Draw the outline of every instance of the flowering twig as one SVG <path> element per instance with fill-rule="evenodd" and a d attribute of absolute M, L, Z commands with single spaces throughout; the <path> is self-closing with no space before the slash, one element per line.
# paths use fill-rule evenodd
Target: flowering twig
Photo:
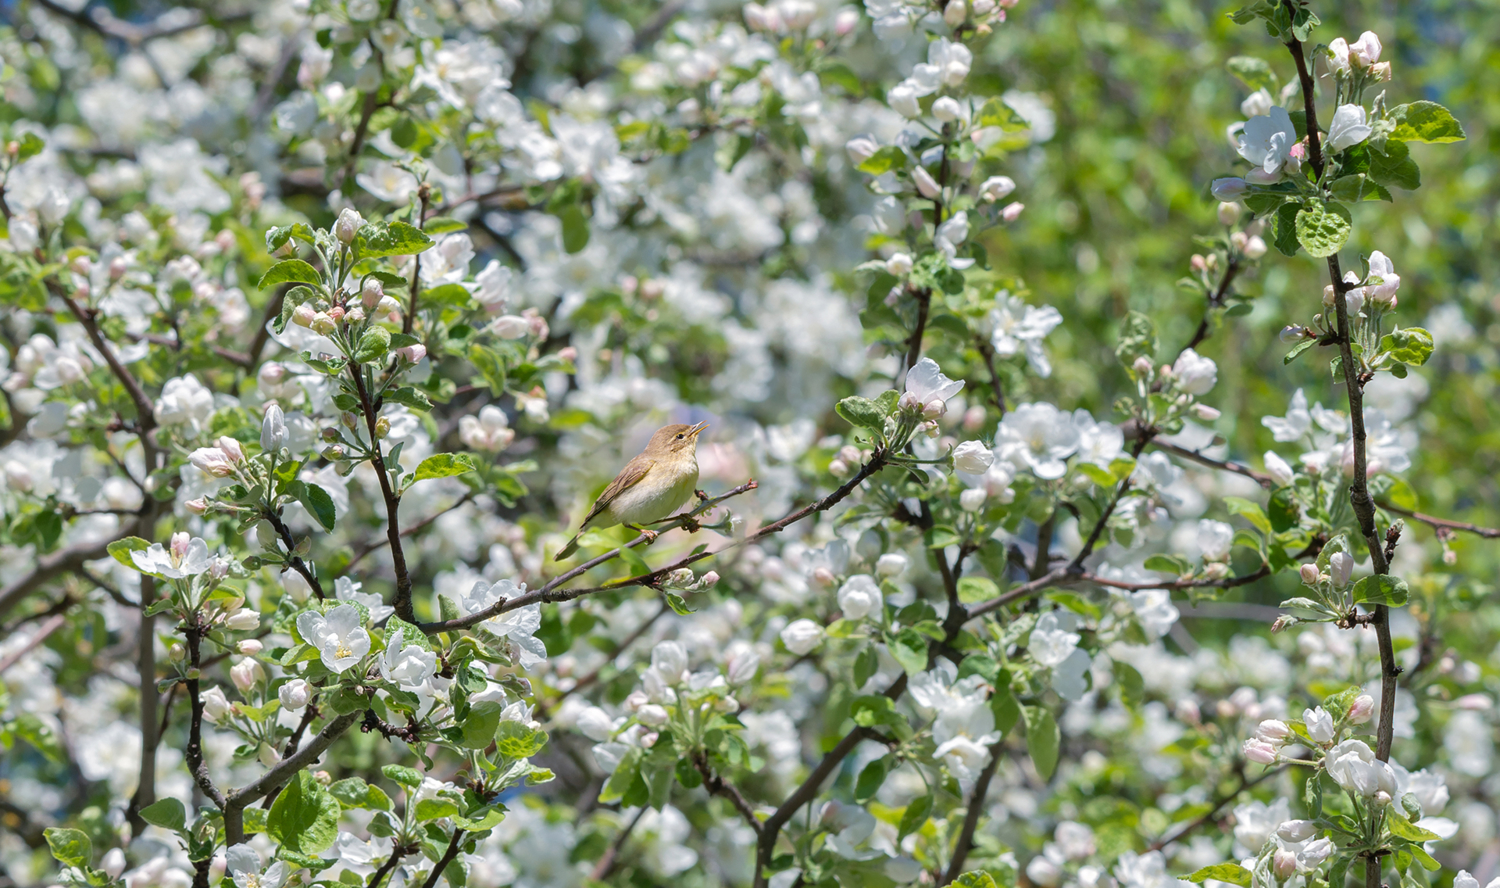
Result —
<path fill-rule="evenodd" d="M 188 677 L 185 683 L 191 707 L 188 743 L 185 750 L 185 761 L 198 786 L 221 810 L 225 809 L 226 798 L 213 783 L 203 756 L 201 736 L 204 706 L 200 690 L 202 628 L 199 623 L 199 613 L 195 611 L 189 616 L 185 630 L 189 668 Z M 149 693 L 144 687 L 141 693 Z"/>
<path fill-rule="evenodd" d="M 1374 505 L 1368 490 L 1368 469 L 1362 393 L 1364 381 L 1359 374 L 1352 351 L 1347 293 L 1353 286 L 1344 282 L 1337 251 L 1327 256 L 1327 266 L 1334 295 L 1341 368 L 1350 410 L 1353 452 L 1353 478 L 1350 485 L 1349 499 L 1365 541 L 1374 573 L 1380 575 L 1388 574 L 1389 564 L 1375 521 Z M 1373 623 L 1376 630 L 1381 668 L 1381 700 L 1376 735 L 1376 756 L 1379 761 L 1389 761 L 1393 736 L 1397 681 L 1401 668 L 1396 664 L 1389 624 L 1389 609 L 1384 603 L 1375 606 Z M 1314 94 L 1315 83 L 1309 71 L 1301 43 L 1294 37 L 1285 43 L 1296 65 L 1304 100 L 1309 158 L 1317 180 L 1322 180 L 1324 168 Z M 1373 854 L 1366 859 L 1366 888 L 1381 888 L 1381 859 Z M 1296 12 L 1293 0 L 1283 0 L 1290 12 Z"/>
<path fill-rule="evenodd" d="M 557 589 L 562 584 L 597 566 L 619 557 L 623 551 L 646 544 L 652 537 L 642 534 L 632 541 L 572 568 L 550 581 L 541 588 L 507 600 L 502 600 L 479 612 L 458 619 L 420 624 L 420 628 L 428 634 L 457 630 L 472 626 L 505 612 L 540 602 L 558 602 L 572 600 L 587 594 L 637 585 L 648 585 L 647 580 L 662 577 L 674 570 L 718 552 L 704 552 L 688 557 L 669 567 L 647 574 L 599 587 L 572 589 Z M 728 499 L 757 488 L 757 483 L 752 480 L 723 494 L 701 502 L 692 510 L 667 522 L 662 530 L 683 526 L 690 520 Z M 719 552 L 743 544 L 747 540 L 734 543 Z"/>
<path fill-rule="evenodd" d="M 1439 531 L 1461 531 L 1471 533 L 1489 539 L 1500 538 L 1500 529 L 1486 527 L 1464 522 L 1449 520 L 1402 508 L 1382 500 L 1377 503 L 1381 509 L 1425 524 Z"/>
<path fill-rule="evenodd" d="M 392 487 L 392 482 L 384 461 L 377 426 L 377 410 L 364 379 L 364 371 L 361 365 L 351 362 L 350 368 L 368 431 L 372 464 L 378 478 L 387 513 L 387 534 L 396 580 L 396 592 L 392 603 L 397 616 L 409 623 L 417 622 L 412 606 L 412 586 L 401 542 L 402 535 L 399 524 L 399 496 Z"/>

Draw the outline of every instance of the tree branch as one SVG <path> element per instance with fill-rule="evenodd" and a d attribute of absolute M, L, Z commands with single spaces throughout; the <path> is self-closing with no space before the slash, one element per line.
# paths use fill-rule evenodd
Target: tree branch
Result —
<path fill-rule="evenodd" d="M 201 656 L 200 652 L 202 632 L 198 612 L 194 612 L 189 618 L 185 631 L 187 642 L 190 668 L 186 685 L 191 707 L 189 738 L 185 751 L 186 764 L 197 785 L 221 810 L 225 809 L 226 799 L 213 783 L 203 757 L 201 736 L 204 707 L 200 691 Z"/>
<path fill-rule="evenodd" d="M 5 615 L 31 593 L 60 574 L 78 570 L 86 562 L 108 557 L 107 541 L 75 545 L 40 557 L 32 571 L 0 589 L 0 618 Z"/>
<path fill-rule="evenodd" d="M 1379 501 L 1378 504 L 1381 509 L 1416 521 L 1429 526 L 1439 531 L 1461 531 L 1471 533 L 1489 539 L 1500 538 L 1500 529 L 1485 527 L 1473 524 L 1445 519 L 1398 507 L 1386 501 Z"/>
<path fill-rule="evenodd" d="M 231 792 L 225 800 L 223 808 L 227 844 L 231 846 L 244 841 L 243 810 L 252 803 L 283 784 L 293 775 L 314 762 L 333 742 L 359 720 L 362 713 L 356 712 L 342 715 L 330 722 L 303 748 L 284 759 L 254 782 L 239 790 Z"/>
<path fill-rule="evenodd" d="M 643 806 L 639 808 L 630 821 L 623 827 L 594 867 L 591 876 L 593 880 L 602 882 L 613 872 L 624 844 L 633 830 L 645 814 L 647 808 Z"/>
<path fill-rule="evenodd" d="M 964 865 L 973 847 L 973 840 L 984 805 L 989 787 L 998 766 L 998 762 L 1003 748 L 1003 738 L 989 747 L 990 760 L 979 775 L 967 804 L 965 816 L 952 858 L 943 880 L 944 884 L 952 883 L 962 874 Z"/>
<path fill-rule="evenodd" d="M 412 604 L 412 585 L 401 542 L 402 535 L 399 525 L 399 497 L 392 488 L 392 481 L 386 467 L 377 430 L 377 411 L 364 380 L 363 365 L 351 364 L 351 374 L 354 378 L 369 436 L 373 466 L 377 474 L 387 513 L 387 538 L 391 553 L 396 580 L 396 591 L 393 604 L 397 616 L 409 623 L 417 623 Z"/>

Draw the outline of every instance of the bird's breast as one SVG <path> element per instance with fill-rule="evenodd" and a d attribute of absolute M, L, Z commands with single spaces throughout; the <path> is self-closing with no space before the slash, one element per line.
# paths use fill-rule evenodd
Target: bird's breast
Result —
<path fill-rule="evenodd" d="M 663 477 L 659 480 L 654 477 L 661 468 L 654 468 L 650 475 L 615 498 L 607 510 L 618 523 L 640 525 L 666 518 L 683 505 L 693 493 L 697 485 L 699 473 L 695 460 L 686 470 L 676 473 L 675 480 L 669 477 L 667 472 L 662 472 Z"/>

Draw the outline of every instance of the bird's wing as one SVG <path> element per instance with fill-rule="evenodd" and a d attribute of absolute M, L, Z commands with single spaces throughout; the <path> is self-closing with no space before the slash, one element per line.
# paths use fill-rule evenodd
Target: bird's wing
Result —
<path fill-rule="evenodd" d="M 579 527 L 585 527 L 602 512 L 622 493 L 638 483 L 647 476 L 657 462 L 642 454 L 632 459 L 608 487 L 602 492 Z"/>

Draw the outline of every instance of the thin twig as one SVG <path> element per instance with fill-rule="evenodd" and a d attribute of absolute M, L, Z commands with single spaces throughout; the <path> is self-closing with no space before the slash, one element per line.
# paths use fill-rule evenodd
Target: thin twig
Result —
<path fill-rule="evenodd" d="M 1489 539 L 1500 538 L 1500 529 L 1485 527 L 1469 523 L 1439 518 L 1393 505 L 1387 501 L 1382 500 L 1377 502 L 1381 509 L 1419 522 L 1441 531 L 1460 531 L 1474 534 Z"/>
<path fill-rule="evenodd" d="M 1003 747 L 1003 739 L 990 745 L 989 750 L 990 759 L 978 777 L 967 804 L 965 816 L 955 848 L 943 881 L 946 884 L 952 883 L 962 874 L 964 865 L 973 847 L 973 840 L 984 805 L 990 784 L 996 771 Z"/>
<path fill-rule="evenodd" d="M 621 829 L 604 854 L 596 863 L 591 875 L 592 880 L 602 882 L 612 873 L 618 861 L 620 852 L 625 842 L 648 809 L 643 805 L 625 826 Z"/>

